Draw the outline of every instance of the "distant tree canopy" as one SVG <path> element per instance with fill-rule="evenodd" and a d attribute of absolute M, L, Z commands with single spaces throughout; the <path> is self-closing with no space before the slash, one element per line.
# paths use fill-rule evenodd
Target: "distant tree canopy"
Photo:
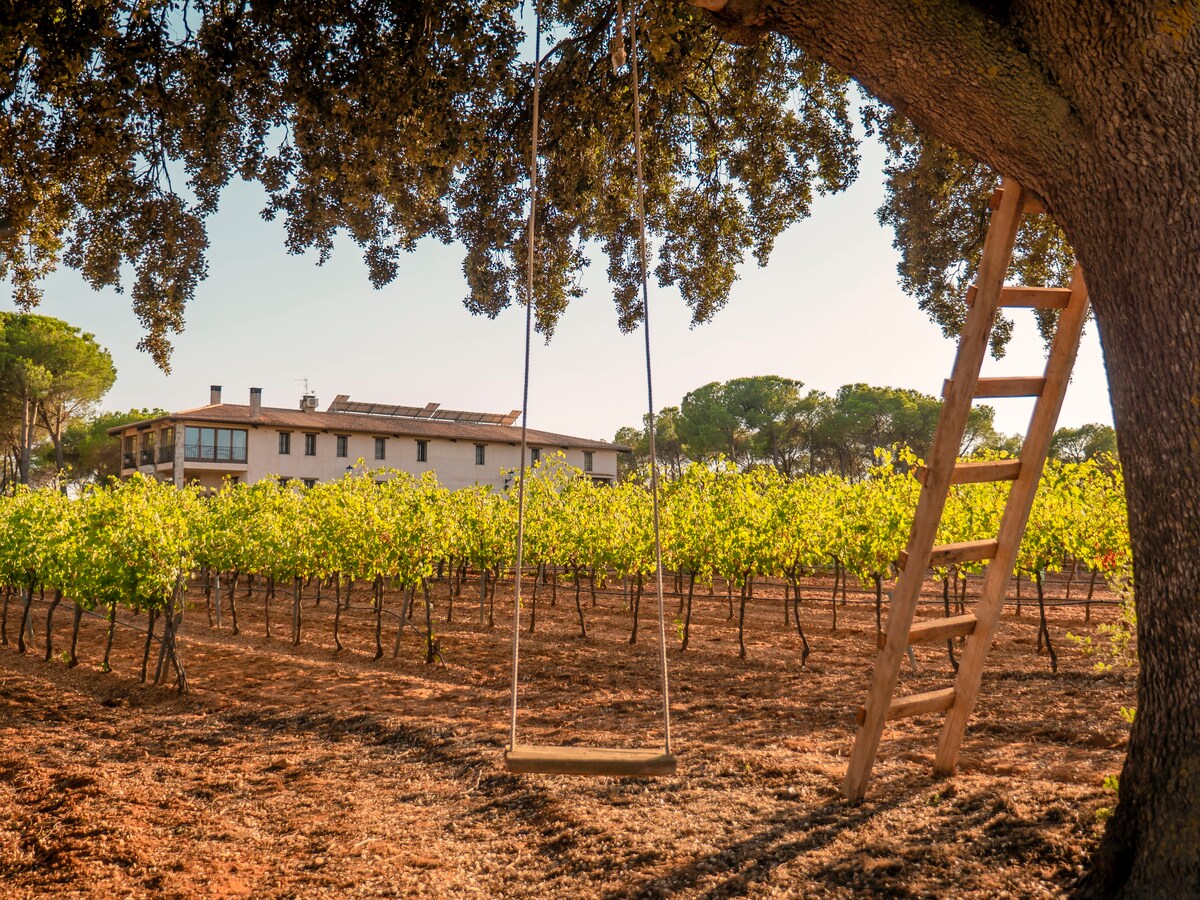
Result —
<path fill-rule="evenodd" d="M 87 484 L 98 483 L 120 474 L 122 449 L 119 439 L 108 434 L 109 429 L 133 422 L 142 421 L 166 414 L 166 410 L 144 408 L 120 412 L 100 412 L 72 420 L 67 426 L 58 447 L 48 442 L 43 444 L 34 459 L 33 481 L 41 474 L 60 475 L 68 485 L 77 489 Z M 57 455 L 61 448 L 61 462 Z"/>
<path fill-rule="evenodd" d="M 922 455 L 931 444 L 942 401 L 911 389 L 882 388 L 861 384 L 844 385 L 833 397 L 817 390 L 802 392 L 803 382 L 769 374 L 710 383 L 687 393 L 679 407 L 668 407 L 658 415 L 656 442 L 660 465 L 677 474 L 687 461 L 707 462 L 721 455 L 743 468 L 770 465 L 787 477 L 830 471 L 849 478 L 861 477 L 874 462 L 874 449 L 903 443 Z M 981 405 L 972 410 L 962 448 L 964 455 L 984 449 L 1012 449 L 1012 439 L 995 432 L 993 407 Z M 645 422 L 641 428 L 624 427 L 617 432 L 616 441 L 633 447 L 630 469 L 649 461 Z"/>
<path fill-rule="evenodd" d="M 1050 455 L 1063 461 L 1080 463 L 1090 459 L 1108 456 L 1115 459 L 1118 454 L 1116 432 L 1111 426 L 1095 423 L 1091 423 L 1076 427 L 1060 427 L 1051 438 Z"/>
<path fill-rule="evenodd" d="M 39 315 L 0 312 L 0 438 L 3 442 L 4 461 L 0 476 L 0 487 L 13 482 L 30 484 L 35 446 L 42 440 L 48 440 L 56 472 L 65 467 L 64 434 L 72 424 L 84 419 L 115 381 L 116 373 L 110 354 L 96 343 L 94 337 L 58 319 Z"/>

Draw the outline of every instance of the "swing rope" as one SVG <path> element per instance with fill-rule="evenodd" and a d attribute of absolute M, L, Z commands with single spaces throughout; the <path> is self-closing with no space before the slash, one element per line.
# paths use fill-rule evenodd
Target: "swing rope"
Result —
<path fill-rule="evenodd" d="M 664 755 L 671 755 L 670 703 L 665 628 L 664 578 L 662 559 L 658 471 L 656 449 L 650 333 L 645 198 L 640 105 L 636 6 L 631 6 L 629 23 L 637 206 L 639 233 L 639 266 L 643 311 L 648 412 L 647 418 L 653 522 Z M 528 407 L 534 292 L 536 207 L 538 199 L 538 167 L 541 54 L 540 13 L 535 5 L 535 59 L 532 88 L 532 127 L 530 169 L 530 209 L 528 222 L 525 333 L 516 562 L 514 593 L 509 751 L 517 748 L 518 707 L 519 644 L 524 532 Z M 617 0 L 617 18 L 613 52 L 614 72 L 623 61 L 624 10 L 621 0 Z"/>
<path fill-rule="evenodd" d="M 658 613 L 662 709 L 664 736 L 664 752 L 669 755 L 671 750 L 669 686 L 665 632 L 664 579 L 660 533 L 659 481 L 655 438 L 656 428 L 651 359 L 650 312 L 647 271 L 647 249 L 645 215 L 645 192 L 641 127 L 637 33 L 638 29 L 636 0 L 631 0 L 630 19 L 630 57 L 633 92 L 634 140 L 635 147 L 640 276 L 643 301 L 643 317 L 648 411 L 647 416 L 647 429 L 649 449 L 656 573 L 656 594 Z M 618 21 L 623 18 L 620 0 L 618 0 Z"/>
<path fill-rule="evenodd" d="M 541 43 L 540 11 L 535 0 L 535 45 L 533 82 L 530 172 L 530 204 L 527 241 L 526 313 L 525 320 L 521 437 L 518 491 L 518 507 L 516 561 L 514 589 L 511 682 L 511 708 L 509 749 L 513 750 L 517 745 L 518 709 L 519 642 L 524 538 L 528 411 L 532 330 L 534 303 L 534 275 L 536 240 L 536 209 L 538 197 L 538 168 Z"/>

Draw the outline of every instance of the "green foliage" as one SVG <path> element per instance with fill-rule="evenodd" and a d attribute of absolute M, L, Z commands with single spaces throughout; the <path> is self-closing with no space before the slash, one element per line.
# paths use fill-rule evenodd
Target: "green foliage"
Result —
<path fill-rule="evenodd" d="M 171 334 L 183 328 L 185 306 L 206 272 L 207 223 L 232 178 L 255 180 L 269 195 L 264 215 L 283 219 L 289 251 L 329 258 L 339 231 L 361 246 L 372 283 L 380 287 L 396 279 L 402 258 L 424 236 L 463 244 L 468 308 L 491 315 L 522 297 L 531 111 L 532 10 L 517 0 L 451 0 L 437 4 L 335 2 L 297 5 L 117 0 L 109 4 L 26 5 L 8 13 L 0 44 L 0 171 L 0 278 L 11 279 L 19 306 L 37 303 L 42 278 L 64 261 L 95 286 L 123 286 L 123 271 L 132 273 L 132 306 L 147 329 L 141 345 L 165 368 Z M 698 321 L 710 318 L 726 301 L 739 264 L 749 255 L 765 265 L 779 233 L 809 212 L 813 194 L 843 189 L 857 173 L 847 80 L 809 59 L 791 42 L 775 36 L 745 48 L 724 43 L 698 10 L 682 0 L 642 5 L 639 16 L 647 208 L 659 282 L 678 287 Z M 604 254 L 622 328 L 639 321 L 630 74 L 627 66 L 614 71 L 608 53 L 617 29 L 614 3 L 570 2 L 540 6 L 546 43 L 541 98 L 540 247 L 535 284 L 538 327 L 548 334 L 567 303 L 580 293 L 578 277 L 595 246 Z"/>
<path fill-rule="evenodd" d="M 770 466 L 785 477 L 831 472 L 853 479 L 865 477 L 874 464 L 875 448 L 905 444 L 921 455 L 930 448 L 942 401 L 909 389 L 883 388 L 860 384 L 844 385 L 833 398 L 817 390 L 802 393 L 802 382 L 778 376 L 754 376 L 707 384 L 686 394 L 680 407 L 666 407 L 658 417 L 657 447 L 660 466 L 677 478 L 687 460 L 709 463 L 721 456 L 746 469 L 761 465 Z M 961 450 L 965 454 L 1003 444 L 1006 439 L 994 431 L 994 408 L 982 405 L 971 408 Z M 621 428 L 614 439 L 635 449 L 628 472 L 648 463 L 648 442 L 646 429 Z"/>
<path fill-rule="evenodd" d="M 93 336 L 56 318 L 24 313 L 0 312 L 0 440 L 19 462 L 20 482 L 30 484 L 33 447 L 40 436 L 48 436 L 53 445 L 56 472 L 63 467 L 62 444 L 64 430 L 88 412 L 113 384 L 116 374 L 109 352 L 97 344 Z"/>
<path fill-rule="evenodd" d="M 1117 440 L 1115 430 L 1110 426 L 1097 423 L 1089 423 L 1075 428 L 1063 427 L 1056 430 L 1052 436 L 1049 451 L 1051 457 L 1067 462 L 1083 462 L 1089 459 L 1108 457 L 1115 459 L 1117 455 Z"/>
<path fill-rule="evenodd" d="M 144 408 L 120 412 L 105 412 L 72 421 L 63 432 L 61 443 L 63 461 L 66 468 L 62 477 L 78 488 L 91 483 L 101 483 L 120 474 L 122 449 L 119 440 L 108 434 L 108 430 L 133 422 L 143 421 L 167 414 L 165 410 Z M 53 467 L 53 446 L 44 447 L 38 462 L 39 466 Z"/>
<path fill-rule="evenodd" d="M 919 131 L 913 123 L 895 111 L 873 106 L 864 114 L 869 129 L 878 134 L 889 153 L 885 168 L 887 196 L 877 215 L 881 223 L 895 229 L 894 245 L 902 256 L 898 268 L 904 290 L 917 298 L 920 308 L 951 337 L 958 334 L 965 319 L 967 289 L 975 280 L 989 219 L 988 200 L 998 181 L 994 172 L 963 153 Z M 1060 228 L 1046 215 L 1026 217 L 1017 235 L 1009 281 L 1031 285 L 1062 285 L 1068 282 L 1075 259 Z M 1012 321 L 1000 315 L 991 334 L 993 355 L 1002 356 L 1012 333 Z M 1058 316 L 1054 311 L 1036 312 L 1043 336 L 1048 340 Z"/>
<path fill-rule="evenodd" d="M 252 485 L 228 483 L 209 496 L 142 477 L 89 488 L 75 501 L 55 490 L 22 490 L 0 500 L 0 584 L 26 591 L 32 585 L 57 589 L 86 608 L 116 604 L 137 609 L 164 609 L 177 586 L 199 569 L 283 579 L 337 576 L 369 583 L 379 577 L 401 588 L 419 589 L 433 577 L 439 562 L 456 558 L 476 569 L 503 572 L 515 563 L 517 493 L 478 487 L 449 492 L 434 477 L 359 470 L 309 489 L 268 479 Z M 847 573 L 865 583 L 886 578 L 907 537 L 919 490 L 916 455 L 904 449 L 895 454 L 881 451 L 867 476 L 854 482 L 829 474 L 788 479 L 767 468 L 740 473 L 728 461 L 690 466 L 662 485 L 661 508 L 664 565 L 710 585 L 715 575 L 741 586 L 754 577 L 798 577 L 805 569 L 840 560 Z M 600 485 L 556 456 L 548 456 L 525 474 L 526 536 L 524 563 L 634 579 L 651 575 L 655 567 L 651 498 L 644 478 L 630 478 L 613 487 Z M 1067 554 L 1099 569 L 1111 582 L 1127 586 L 1129 557 L 1119 468 L 1090 461 L 1082 464 L 1050 462 L 1019 557 L 1019 571 L 1054 569 Z M 949 500 L 941 540 L 957 540 L 995 529 L 1008 485 L 957 485 Z"/>

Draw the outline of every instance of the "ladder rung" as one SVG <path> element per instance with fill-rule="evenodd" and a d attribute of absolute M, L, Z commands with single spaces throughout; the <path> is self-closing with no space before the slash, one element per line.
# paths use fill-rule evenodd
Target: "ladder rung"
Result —
<path fill-rule="evenodd" d="M 927 643 L 944 639 L 969 635 L 974 632 L 977 622 L 975 615 L 971 614 L 953 616 L 929 620 L 916 623 L 911 627 L 908 639 L 909 644 Z"/>
<path fill-rule="evenodd" d="M 1026 215 L 1044 213 L 1043 204 L 1027 193 L 1022 213 Z M 992 193 L 989 200 L 989 209 L 994 210 L 999 208 L 1003 192 L 1003 188 L 997 188 Z"/>
<path fill-rule="evenodd" d="M 998 307 L 1005 308 L 1065 309 L 1069 303 L 1072 291 L 1067 288 L 1017 286 L 1004 286 L 1001 291 Z M 977 292 L 976 285 L 971 285 L 968 290 L 966 299 L 968 306 L 972 306 Z"/>
<path fill-rule="evenodd" d="M 931 642 L 944 639 L 971 635 L 974 631 L 978 620 L 972 613 L 956 616 L 926 620 L 912 625 L 907 640 L 908 645 Z M 878 649 L 882 650 L 887 644 L 886 633 L 880 633 L 877 641 Z"/>
<path fill-rule="evenodd" d="M 1045 382 L 1044 377 L 992 377 L 988 378 L 979 378 L 974 396 L 978 398 L 1023 397 L 1033 397 L 1040 396 L 1044 388 Z"/>
<path fill-rule="evenodd" d="M 951 476 L 951 484 L 962 484 L 1014 480 L 1019 476 L 1021 468 L 1021 459 L 1005 459 L 999 460 L 960 462 L 956 464 Z M 924 485 L 928 472 L 927 467 L 918 467 L 917 477 Z"/>
<path fill-rule="evenodd" d="M 998 548 L 998 540 L 991 539 L 955 543 L 933 547 L 930 557 L 929 566 L 933 568 L 965 562 L 972 562 L 986 560 L 993 557 Z M 904 568 L 908 559 L 907 550 L 901 551 L 898 562 L 900 568 Z"/>
<path fill-rule="evenodd" d="M 955 689 L 951 687 L 934 691 L 897 698 L 890 702 L 885 718 L 888 721 L 947 709 L 953 705 L 955 698 Z M 865 721 L 866 712 L 865 707 L 859 707 L 857 714 L 858 725 L 862 725 Z"/>
<path fill-rule="evenodd" d="M 511 772 L 537 774 L 636 776 L 670 775 L 676 773 L 676 758 L 658 749 L 633 749 L 596 747 L 520 745 L 505 751 L 505 768 Z"/>

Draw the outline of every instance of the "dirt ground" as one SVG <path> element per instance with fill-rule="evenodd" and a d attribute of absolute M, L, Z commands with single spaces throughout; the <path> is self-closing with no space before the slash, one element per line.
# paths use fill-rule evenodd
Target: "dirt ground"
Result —
<path fill-rule="evenodd" d="M 673 734 L 680 774 L 658 780 L 507 775 L 501 765 L 508 724 L 509 600 L 498 597 L 494 630 L 474 625 L 467 593 L 446 625 L 445 584 L 435 586 L 436 627 L 446 664 L 425 666 L 418 632 L 408 630 L 393 661 L 394 620 L 385 623 L 385 658 L 374 660 L 373 618 L 364 610 L 344 614 L 346 651 L 333 650 L 331 600 L 304 600 L 304 642 L 294 649 L 288 639 L 290 601 L 281 598 L 272 611 L 274 638 L 263 637 L 261 598 L 238 599 L 242 634 L 208 627 L 203 607 L 190 611 L 179 642 L 192 687 L 189 695 L 137 684 L 143 636 L 119 629 L 110 673 L 100 672 L 104 624 L 85 619 L 78 668 L 42 661 L 42 636 L 28 655 L 0 647 L 0 879 L 5 897 L 462 897 L 815 897 L 886 896 L 1024 897 L 1062 894 L 1082 872 L 1114 798 L 1101 779 L 1119 770 L 1128 731 L 1117 710 L 1133 703 L 1134 672 L 1098 673 L 1064 635 L 1090 632 L 1114 610 L 1099 607 L 1086 627 L 1080 607 L 1054 608 L 1049 627 L 1059 653 L 1058 675 L 1035 649 L 1037 606 L 1005 616 L 956 776 L 937 780 L 929 772 L 940 716 L 889 723 L 867 801 L 855 806 L 840 800 L 839 789 L 874 657 L 874 607 L 853 592 L 832 634 L 828 595 L 803 606 L 812 655 L 802 669 L 795 630 L 784 626 L 779 594 L 754 600 L 747 615 L 747 659 L 740 660 L 724 597 L 698 592 L 690 650 L 671 653 Z M 633 648 L 627 642 L 630 618 L 618 593 L 584 601 L 590 637 L 579 639 L 573 600 L 564 589 L 555 608 L 539 597 L 538 633 L 522 640 L 522 736 L 531 742 L 636 745 L 660 740 L 653 629 L 646 628 Z M 917 648 L 918 673 L 905 666 L 901 692 L 924 691 L 951 683 L 945 644 Z M 54 652 L 66 646 L 71 615 L 58 611 Z"/>

